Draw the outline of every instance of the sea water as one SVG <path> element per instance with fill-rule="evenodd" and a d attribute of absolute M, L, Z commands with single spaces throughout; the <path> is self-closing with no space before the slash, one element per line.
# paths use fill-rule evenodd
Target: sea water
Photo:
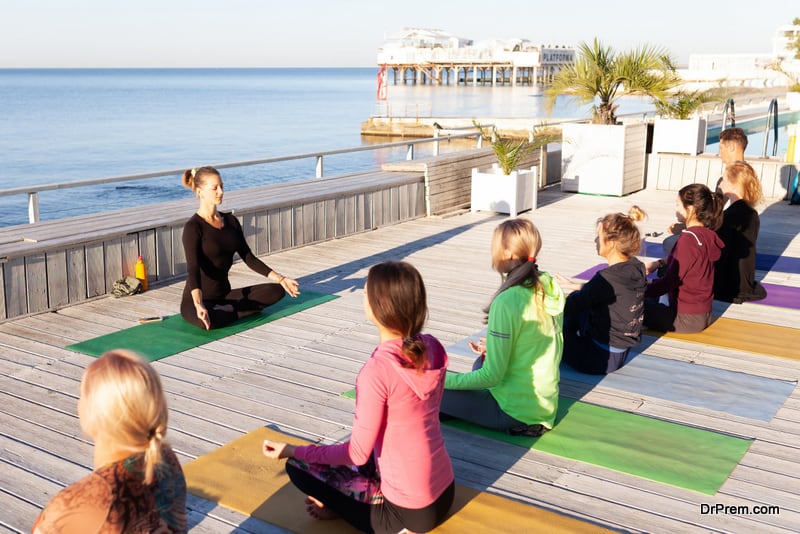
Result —
<path fill-rule="evenodd" d="M 264 69 L 0 69 L 0 158 L 0 189 L 128 175 L 355 147 L 390 139 L 363 139 L 360 124 L 372 115 L 390 113 L 394 116 L 531 118 L 533 124 L 551 118 L 588 117 L 591 108 L 559 96 L 552 111 L 547 110 L 541 86 L 471 86 L 389 85 L 388 102 L 376 102 L 376 68 L 268 68 Z M 40 212 L 43 220 L 190 197 L 177 175 L 127 183 L 47 191 L 39 194 Z M 283 163 L 223 170 L 223 178 L 228 191 L 268 184 L 313 178 L 316 162 L 311 158 Z M 405 158 L 405 148 L 379 152 L 369 151 L 324 158 L 326 176 L 378 167 L 382 162 Z M 27 223 L 26 195 L 0 197 L 0 226 Z M 653 109 L 645 98 L 625 98 L 618 113 L 636 113 Z M 418 148 L 418 156 L 431 148 Z"/>

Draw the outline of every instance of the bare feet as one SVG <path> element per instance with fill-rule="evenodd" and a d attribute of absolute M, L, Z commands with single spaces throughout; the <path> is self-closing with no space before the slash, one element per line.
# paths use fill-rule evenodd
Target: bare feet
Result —
<path fill-rule="evenodd" d="M 327 509 L 323 503 L 311 496 L 307 496 L 305 500 L 306 505 L 306 509 L 309 515 L 319 520 L 331 520 L 340 517 L 334 511 Z"/>
<path fill-rule="evenodd" d="M 215 305 L 213 309 L 226 312 L 231 312 L 235 311 L 235 309 L 233 305 L 229 304 L 226 304 L 222 305 Z"/>

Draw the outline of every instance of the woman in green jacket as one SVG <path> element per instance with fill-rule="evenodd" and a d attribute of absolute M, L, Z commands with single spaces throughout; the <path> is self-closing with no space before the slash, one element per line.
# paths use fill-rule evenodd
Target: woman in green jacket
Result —
<path fill-rule="evenodd" d="M 477 344 L 470 342 L 473 350 L 479 354 L 471 373 L 447 374 L 441 408 L 443 414 L 465 420 L 495 430 L 506 431 L 514 435 L 538 436 L 552 428 L 555 422 L 558 398 L 559 367 L 563 346 L 562 323 L 565 298 L 562 290 L 551 275 L 538 269 L 536 258 L 541 248 L 541 237 L 536 227 L 527 219 L 518 218 L 505 221 L 495 229 L 492 240 L 492 266 L 504 278 L 488 309 L 487 338 Z"/>

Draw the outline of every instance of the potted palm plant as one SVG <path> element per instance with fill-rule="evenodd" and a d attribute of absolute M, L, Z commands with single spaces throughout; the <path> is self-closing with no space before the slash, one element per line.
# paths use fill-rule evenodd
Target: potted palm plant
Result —
<path fill-rule="evenodd" d="M 642 189 L 644 185 L 645 152 L 647 137 L 647 126 L 643 121 L 618 123 L 616 115 L 619 99 L 626 95 L 642 95 L 657 99 L 663 98 L 681 82 L 672 59 L 664 49 L 647 45 L 625 52 L 618 52 L 595 38 L 592 43 L 582 43 L 578 46 L 575 62 L 559 71 L 547 92 L 547 104 L 551 110 L 557 97 L 564 94 L 585 104 L 592 103 L 592 123 L 568 123 L 563 125 L 562 136 L 570 141 L 562 147 L 562 190 L 607 195 L 623 195 Z"/>
<path fill-rule="evenodd" d="M 525 138 L 498 135 L 495 128 L 490 132 L 477 122 L 472 122 L 484 138 L 489 139 L 497 162 L 489 169 L 472 168 L 471 187 L 471 211 L 493 211 L 514 216 L 521 212 L 536 208 L 538 185 L 537 167 L 526 169 L 519 169 L 520 165 L 535 151 L 549 143 L 561 141 L 561 134 L 545 125 L 534 129 L 531 135 Z"/>
<path fill-rule="evenodd" d="M 717 100 L 709 92 L 699 91 L 692 92 L 681 90 L 668 97 L 654 100 L 657 116 L 654 122 L 652 153 L 676 153 L 694 155 L 704 152 L 707 140 L 707 119 L 698 115 L 705 103 Z"/>

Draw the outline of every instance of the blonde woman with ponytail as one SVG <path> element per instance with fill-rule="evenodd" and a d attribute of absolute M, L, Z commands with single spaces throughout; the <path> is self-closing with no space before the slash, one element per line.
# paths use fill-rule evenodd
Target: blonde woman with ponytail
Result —
<path fill-rule="evenodd" d="M 555 275 L 561 287 L 573 291 L 567 298 L 564 315 L 564 344 L 563 361 L 578 371 L 590 374 L 604 374 L 613 372 L 625 365 L 630 348 L 639 344 L 644 312 L 644 294 L 647 284 L 645 265 L 636 257 L 641 248 L 641 235 L 636 223 L 646 216 L 642 209 L 634 205 L 628 214 L 618 213 L 608 214 L 597 221 L 595 242 L 597 254 L 607 260 L 608 266 L 598 272 L 586 284 L 578 284 L 560 275 Z"/>
<path fill-rule="evenodd" d="M 377 533 L 428 532 L 445 520 L 454 498 L 454 474 L 441 431 L 438 415 L 447 363 L 447 355 L 439 340 L 421 331 L 427 318 L 426 290 L 419 272 L 407 262 L 384 262 L 370 268 L 364 291 L 365 317 L 377 327 L 380 342 L 357 376 L 355 416 L 350 440 L 341 444 L 321 446 L 297 446 L 266 440 L 263 444 L 262 453 L 270 459 L 289 458 L 285 469 L 293 483 L 307 495 L 306 510 L 317 519 L 341 517 L 360 531 Z"/>
<path fill-rule="evenodd" d="M 478 355 L 471 373 L 447 374 L 441 410 L 443 414 L 469 421 L 475 424 L 514 435 L 538 436 L 554 427 L 558 401 L 559 366 L 563 349 L 562 321 L 565 298 L 562 290 L 551 275 L 539 269 L 537 259 L 541 246 L 541 235 L 530 219 L 518 218 L 504 221 L 494 231 L 491 248 L 492 266 L 501 276 L 502 282 L 488 309 L 487 338 L 477 344 L 471 343 L 472 348 Z"/>
<path fill-rule="evenodd" d="M 181 533 L 187 531 L 185 506 L 186 485 L 180 464 L 171 448 L 164 440 L 167 430 L 168 410 L 159 376 L 149 363 L 132 353 L 118 350 L 108 352 L 88 366 L 81 381 L 78 411 L 81 428 L 94 442 L 94 472 L 58 493 L 45 508 L 34 525 L 33 534 L 60 533 Z"/>

